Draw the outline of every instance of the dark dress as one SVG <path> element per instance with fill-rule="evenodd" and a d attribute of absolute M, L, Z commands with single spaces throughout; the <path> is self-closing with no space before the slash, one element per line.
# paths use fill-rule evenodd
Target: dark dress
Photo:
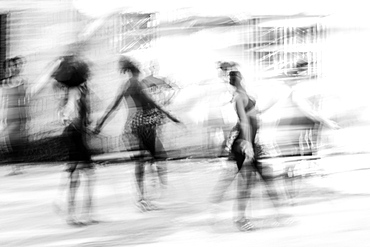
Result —
<path fill-rule="evenodd" d="M 63 133 L 63 138 L 68 151 L 68 160 L 70 163 L 68 171 L 72 172 L 76 169 L 77 163 L 82 163 L 81 168 L 93 168 L 91 157 L 91 153 L 86 143 L 86 136 L 87 132 L 86 129 L 89 110 L 87 96 L 88 98 L 88 89 L 81 85 L 81 86 L 74 88 L 79 90 L 80 94 L 79 98 L 75 104 L 75 109 L 76 113 L 64 130 Z"/>
<path fill-rule="evenodd" d="M 68 124 L 64 130 L 62 135 L 68 151 L 68 160 L 71 164 L 69 169 L 72 173 L 76 167 L 76 163 L 84 163 L 86 167 L 91 167 L 91 155 L 86 143 L 86 133 L 87 122 L 90 113 L 89 98 L 89 90 L 86 84 L 90 73 L 88 64 L 79 57 L 75 55 L 65 56 L 61 57 L 62 60 L 57 70 L 53 73 L 52 77 L 57 81 L 67 87 L 68 91 L 74 90 L 78 90 L 79 96 L 78 98 L 74 99 L 72 110 L 71 116 L 67 116 L 68 120 Z M 64 101 L 68 102 L 69 93 L 67 97 Z"/>

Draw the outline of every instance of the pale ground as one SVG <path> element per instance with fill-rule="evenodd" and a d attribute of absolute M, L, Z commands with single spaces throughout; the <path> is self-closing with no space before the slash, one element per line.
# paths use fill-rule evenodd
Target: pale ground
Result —
<path fill-rule="evenodd" d="M 327 157 L 322 161 L 327 175 L 323 177 L 318 176 L 305 179 L 301 182 L 300 193 L 296 201 L 296 206 L 282 208 L 283 212 L 291 215 L 296 223 L 282 227 L 271 227 L 271 215 L 274 213 L 260 183 L 255 187 L 253 199 L 247 212 L 259 229 L 252 232 L 240 232 L 232 225 L 235 184 L 231 185 L 222 204 L 217 223 L 210 218 L 208 198 L 217 180 L 222 164 L 221 159 L 172 161 L 168 162 L 169 172 L 169 199 L 162 210 L 146 213 L 139 212 L 134 205 L 133 162 L 96 167 L 97 180 L 95 193 L 96 211 L 96 218 L 102 222 L 98 224 L 84 227 L 69 227 L 60 216 L 54 213 L 52 205 L 58 197 L 58 186 L 61 180 L 63 166 L 59 164 L 50 165 L 40 164 L 25 167 L 23 175 L 7 176 L 11 167 L 0 167 L 1 186 L 0 191 L 0 246 L 28 247 L 51 246 L 124 246 L 128 245 L 161 246 L 285 246 L 370 246 L 370 204 L 369 181 L 370 170 L 366 170 L 369 155 Z M 278 180 L 277 187 L 281 189 L 281 184 Z"/>

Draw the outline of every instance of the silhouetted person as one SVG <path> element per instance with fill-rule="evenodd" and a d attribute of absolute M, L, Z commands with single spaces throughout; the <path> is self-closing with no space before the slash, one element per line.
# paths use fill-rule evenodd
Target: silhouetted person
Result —
<path fill-rule="evenodd" d="M 208 104 L 208 113 L 207 120 L 205 123 L 207 130 L 207 137 L 208 148 L 212 151 L 212 156 L 220 157 L 221 156 L 227 156 L 225 149 L 226 142 L 231 126 L 227 122 L 225 110 L 230 110 L 227 106 L 232 105 L 232 94 L 230 89 L 229 80 L 229 72 L 232 70 L 236 70 L 237 64 L 233 62 L 218 62 L 217 66 L 218 72 L 218 79 L 212 82 L 212 89 L 207 92 L 211 95 Z M 215 91 L 211 90 L 214 89 Z"/>
<path fill-rule="evenodd" d="M 78 225 L 96 223 L 92 218 L 93 202 L 93 185 L 95 178 L 94 166 L 91 158 L 91 154 L 86 143 L 87 126 L 90 124 L 90 113 L 89 90 L 88 83 L 90 72 L 88 64 L 78 55 L 71 54 L 60 58 L 60 65 L 53 74 L 52 77 L 66 89 L 65 96 L 62 103 L 63 109 L 62 115 L 65 126 L 63 133 L 63 138 L 68 151 L 68 158 L 67 171 L 69 174 L 69 189 L 68 202 L 67 223 L 73 225 Z M 83 217 L 82 221 L 76 217 L 76 195 L 80 182 L 80 173 L 85 174 L 87 178 L 86 191 L 83 208 Z"/>
<path fill-rule="evenodd" d="M 26 140 L 27 102 L 25 83 L 25 79 L 21 75 L 23 65 L 23 61 L 21 57 L 15 57 L 4 61 L 4 67 L 6 78 L 2 80 L 2 84 L 3 94 L 5 98 L 4 102 L 6 106 L 5 108 L 6 112 L 6 126 L 5 130 L 7 133 L 9 138 L 10 154 L 10 162 L 14 164 L 12 167 L 13 171 L 8 175 L 13 175 L 20 174 L 20 163 L 24 161 L 24 154 L 23 150 L 25 147 Z"/>

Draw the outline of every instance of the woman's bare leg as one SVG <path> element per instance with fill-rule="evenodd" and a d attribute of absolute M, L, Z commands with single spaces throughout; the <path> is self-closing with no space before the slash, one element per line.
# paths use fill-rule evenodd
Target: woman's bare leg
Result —
<path fill-rule="evenodd" d="M 237 179 L 237 220 L 239 220 L 245 218 L 245 212 L 248 201 L 250 199 L 252 186 L 254 181 L 254 170 L 252 166 L 251 162 L 245 162 L 242 167 L 239 173 L 239 175 Z"/>
<path fill-rule="evenodd" d="M 85 196 L 84 203 L 84 210 L 83 214 L 85 218 L 88 223 L 93 223 L 97 222 L 97 221 L 93 219 L 94 208 L 93 207 L 94 186 L 96 181 L 96 177 L 95 170 L 92 168 L 87 168 L 83 170 L 86 176 Z"/>
<path fill-rule="evenodd" d="M 79 172 L 76 168 L 75 170 L 71 172 L 70 178 L 70 182 L 68 200 L 68 208 L 67 223 L 71 224 L 75 224 L 77 223 L 75 219 L 76 202 L 75 200 L 77 191 L 80 184 L 79 173 Z"/>

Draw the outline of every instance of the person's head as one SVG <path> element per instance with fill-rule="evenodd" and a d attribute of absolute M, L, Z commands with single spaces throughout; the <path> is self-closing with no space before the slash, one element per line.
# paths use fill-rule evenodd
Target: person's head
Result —
<path fill-rule="evenodd" d="M 228 78 L 227 78 L 232 66 L 231 65 L 229 62 L 219 62 L 218 65 L 219 73 L 219 77 L 223 79 L 225 80 L 223 81 L 227 81 Z"/>
<path fill-rule="evenodd" d="M 220 62 L 219 65 L 219 69 L 220 69 L 225 72 L 229 70 L 230 70 L 233 65 L 232 63 L 228 62 Z"/>
<path fill-rule="evenodd" d="M 133 75 L 131 76 L 138 76 L 140 73 L 140 71 L 138 67 L 132 60 L 127 57 L 121 57 L 119 61 L 119 66 L 120 72 L 126 74 L 124 73 L 129 72 Z"/>
<path fill-rule="evenodd" d="M 239 87 L 241 86 L 241 82 L 243 78 L 240 72 L 241 71 L 230 71 L 229 74 L 229 81 L 230 85 L 234 86 L 235 87 Z"/>
<path fill-rule="evenodd" d="M 21 57 L 17 56 L 10 59 L 9 60 L 8 65 L 10 70 L 11 76 L 17 76 L 21 73 L 23 64 L 23 59 Z"/>
<path fill-rule="evenodd" d="M 232 70 L 237 70 L 234 68 L 238 65 L 236 63 L 232 62 L 218 62 L 219 76 L 224 82 L 228 82 L 229 80 L 229 72 Z"/>

